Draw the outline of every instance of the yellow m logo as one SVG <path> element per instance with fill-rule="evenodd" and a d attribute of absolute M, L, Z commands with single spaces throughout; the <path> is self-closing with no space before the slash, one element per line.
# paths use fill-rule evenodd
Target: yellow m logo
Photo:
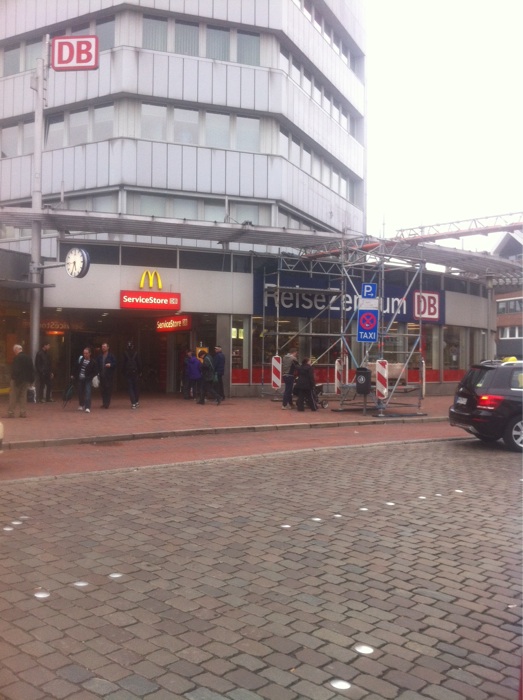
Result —
<path fill-rule="evenodd" d="M 160 275 L 156 270 L 152 272 L 148 270 L 144 270 L 141 277 L 139 288 L 143 289 L 145 282 L 146 276 L 148 280 L 148 285 L 150 289 L 154 287 L 154 279 L 156 276 L 158 290 L 162 290 L 162 283 Z"/>

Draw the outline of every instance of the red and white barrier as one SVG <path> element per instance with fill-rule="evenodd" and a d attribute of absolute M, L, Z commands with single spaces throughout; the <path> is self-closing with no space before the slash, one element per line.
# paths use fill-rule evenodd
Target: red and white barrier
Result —
<path fill-rule="evenodd" d="M 277 356 L 273 356 L 271 365 L 272 367 L 271 377 L 273 389 L 278 389 L 281 387 L 282 381 L 281 365 L 282 361 L 281 356 L 275 355 Z"/>
<path fill-rule="evenodd" d="M 335 364 L 335 390 L 336 394 L 341 394 L 341 387 L 343 383 L 343 363 L 341 359 L 336 359 Z"/>
<path fill-rule="evenodd" d="M 376 396 L 378 401 L 386 399 L 388 395 L 388 362 L 385 360 L 376 360 Z"/>

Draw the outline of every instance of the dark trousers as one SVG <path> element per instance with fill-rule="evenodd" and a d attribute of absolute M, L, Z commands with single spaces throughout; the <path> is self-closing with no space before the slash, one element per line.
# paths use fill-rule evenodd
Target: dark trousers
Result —
<path fill-rule="evenodd" d="M 126 377 L 128 390 L 130 401 L 132 405 L 136 405 L 139 401 L 139 378 L 137 374 L 135 375 L 129 375 Z"/>
<path fill-rule="evenodd" d="M 50 401 L 52 388 L 51 383 L 51 378 L 50 374 L 42 374 L 38 373 L 37 376 L 36 388 L 37 392 L 36 401 Z"/>
<path fill-rule="evenodd" d="M 217 381 L 215 385 L 216 392 L 217 392 L 223 400 L 225 397 L 224 392 L 223 379 L 223 375 L 217 375 Z"/>
<path fill-rule="evenodd" d="M 215 385 L 212 380 L 207 380 L 203 379 L 201 383 L 200 399 L 199 403 L 204 403 L 206 396 L 209 396 L 215 400 L 221 400 L 221 396 L 217 392 L 214 387 Z"/>
<path fill-rule="evenodd" d="M 304 411 L 305 403 L 309 406 L 312 411 L 316 411 L 317 409 L 314 395 L 312 390 L 299 389 L 297 396 L 297 411 Z"/>
<path fill-rule="evenodd" d="M 292 407 L 293 403 L 293 397 L 294 375 L 283 375 L 284 387 L 283 402 L 282 400 L 283 406 L 291 405 Z"/>
<path fill-rule="evenodd" d="M 102 399 L 102 403 L 105 408 L 109 408 L 110 403 L 111 401 L 113 385 L 112 377 L 108 378 L 101 375 L 100 378 L 100 386 Z"/>
<path fill-rule="evenodd" d="M 79 379 L 78 384 L 78 388 L 79 406 L 90 409 L 91 407 L 92 379 Z"/>

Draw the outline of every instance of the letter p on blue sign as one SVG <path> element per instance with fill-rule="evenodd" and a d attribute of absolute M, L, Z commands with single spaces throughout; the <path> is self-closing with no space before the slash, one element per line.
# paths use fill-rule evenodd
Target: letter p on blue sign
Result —
<path fill-rule="evenodd" d="M 376 298 L 377 292 L 377 283 L 362 283 L 361 298 L 372 299 Z"/>

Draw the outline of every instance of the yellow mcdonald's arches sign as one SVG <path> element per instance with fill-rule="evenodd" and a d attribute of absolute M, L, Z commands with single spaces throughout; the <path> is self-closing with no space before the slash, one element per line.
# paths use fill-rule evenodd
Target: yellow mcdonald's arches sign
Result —
<path fill-rule="evenodd" d="M 139 288 L 142 289 L 144 288 L 145 280 L 147 277 L 149 289 L 152 289 L 154 286 L 154 280 L 156 276 L 158 290 L 162 290 L 162 282 L 161 277 L 157 270 L 151 271 L 147 269 L 142 274 L 140 281 Z"/>

